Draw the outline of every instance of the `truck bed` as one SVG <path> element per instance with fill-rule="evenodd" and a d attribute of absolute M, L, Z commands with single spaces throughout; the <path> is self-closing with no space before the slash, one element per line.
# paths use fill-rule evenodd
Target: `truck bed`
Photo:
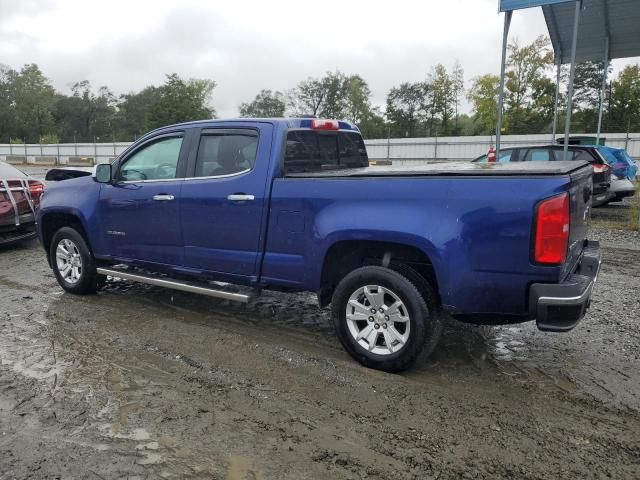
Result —
<path fill-rule="evenodd" d="M 380 166 L 350 169 L 334 169 L 310 172 L 290 173 L 285 176 L 294 178 L 353 177 L 374 177 L 397 176 L 403 177 L 426 176 L 545 176 L 568 175 L 588 165 L 588 162 L 572 161 L 556 161 L 552 162 L 529 162 L 495 163 L 451 162 L 441 163 L 434 163 L 416 166 Z"/>

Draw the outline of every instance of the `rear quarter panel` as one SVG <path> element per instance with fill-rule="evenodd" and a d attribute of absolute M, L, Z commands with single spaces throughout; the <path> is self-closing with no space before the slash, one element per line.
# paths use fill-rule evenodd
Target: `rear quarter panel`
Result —
<path fill-rule="evenodd" d="M 432 260 L 443 304 L 450 312 L 459 314 L 490 313 L 521 315 L 527 314 L 527 286 L 533 282 L 557 282 L 561 270 L 557 267 L 541 267 L 532 264 L 530 258 L 532 223 L 535 204 L 542 199 L 565 191 L 569 182 L 566 177 L 395 177 L 344 179 L 277 178 L 273 183 L 269 229 L 262 272 L 264 282 L 293 286 L 318 291 L 325 254 L 333 243 L 344 240 L 371 240 L 394 242 L 419 248 Z"/>

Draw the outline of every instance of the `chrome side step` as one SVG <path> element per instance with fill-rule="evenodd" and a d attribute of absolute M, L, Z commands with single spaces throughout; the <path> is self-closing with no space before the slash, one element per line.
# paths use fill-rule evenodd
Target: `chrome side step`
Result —
<path fill-rule="evenodd" d="M 157 277 L 153 276 L 136 273 L 131 273 L 124 270 L 97 267 L 97 273 L 100 274 L 137 282 L 162 287 L 219 298 L 236 301 L 243 303 L 248 303 L 252 296 L 243 294 L 224 291 L 197 285 L 189 282 Z"/>

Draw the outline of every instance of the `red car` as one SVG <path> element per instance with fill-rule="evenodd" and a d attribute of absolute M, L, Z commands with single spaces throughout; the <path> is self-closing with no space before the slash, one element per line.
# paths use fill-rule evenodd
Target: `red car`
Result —
<path fill-rule="evenodd" d="M 44 183 L 31 177 L 12 166 L 0 161 L 0 246 L 36 237 L 35 220 L 35 212 L 39 205 L 41 196 L 44 190 Z"/>

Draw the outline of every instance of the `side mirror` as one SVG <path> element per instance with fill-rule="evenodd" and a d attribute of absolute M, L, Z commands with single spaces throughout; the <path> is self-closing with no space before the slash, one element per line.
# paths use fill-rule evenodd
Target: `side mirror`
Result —
<path fill-rule="evenodd" d="M 94 177 L 97 182 L 102 183 L 110 183 L 112 179 L 112 166 L 109 162 L 104 164 L 100 164 L 96 165 L 95 175 Z"/>

